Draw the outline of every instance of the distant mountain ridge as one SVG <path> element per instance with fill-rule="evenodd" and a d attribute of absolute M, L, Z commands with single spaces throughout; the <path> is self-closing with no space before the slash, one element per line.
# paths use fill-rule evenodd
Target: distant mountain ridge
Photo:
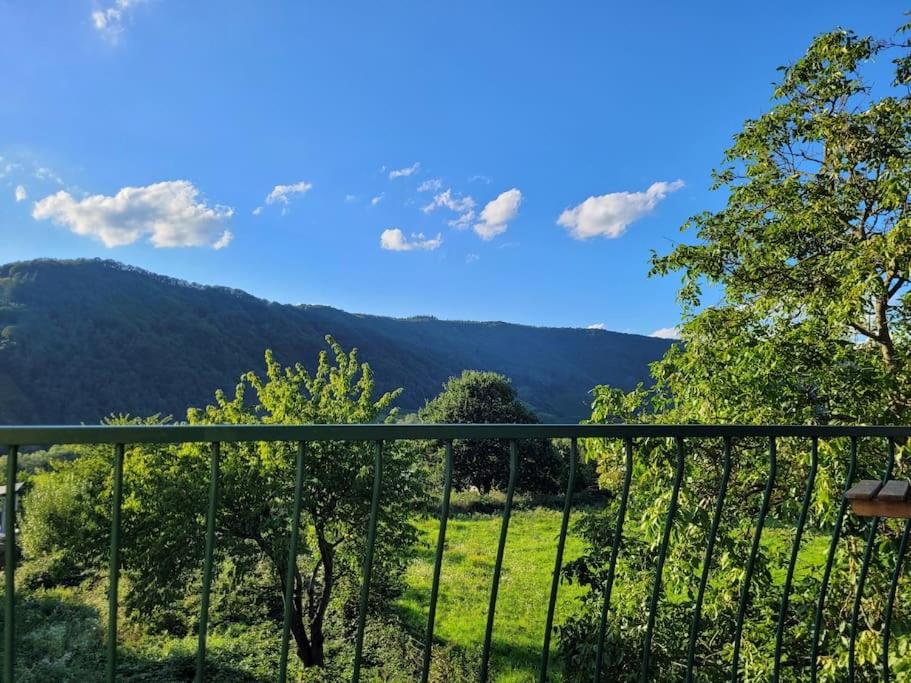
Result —
<path fill-rule="evenodd" d="M 446 321 L 427 316 L 396 318 L 350 313 L 326 306 L 277 304 L 235 289 L 189 283 L 109 260 L 40 260 L 0 265 L 0 424 L 96 423 L 110 413 L 167 414 L 183 419 L 187 407 L 210 404 L 217 388 L 232 392 L 240 374 L 251 369 L 262 371 L 264 350 L 271 347 L 280 363 L 301 362 L 311 368 L 329 333 L 346 348 L 358 347 L 360 360 L 371 363 L 380 390 L 404 387 L 398 404 L 406 411 L 414 410 L 438 393 L 444 380 L 466 369 L 494 370 L 510 377 L 521 398 L 546 421 L 575 421 L 588 415 L 589 389 L 600 383 L 629 389 L 648 377 L 648 363 L 661 357 L 671 342 L 662 339 L 591 329 L 543 328 L 499 322 Z"/>

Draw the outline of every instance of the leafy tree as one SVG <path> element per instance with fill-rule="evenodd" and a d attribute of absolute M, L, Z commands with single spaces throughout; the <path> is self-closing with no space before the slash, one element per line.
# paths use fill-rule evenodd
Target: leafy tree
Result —
<path fill-rule="evenodd" d="M 310 442 L 306 446 L 302 500 L 302 532 L 297 565 L 293 568 L 292 632 L 298 658 L 305 667 L 327 664 L 327 639 L 343 640 L 351 634 L 372 492 L 374 444 L 351 442 Z M 124 473 L 123 568 L 130 588 L 125 603 L 131 613 L 173 629 L 174 622 L 192 622 L 185 605 L 199 590 L 211 450 L 206 446 L 188 443 L 178 448 L 145 446 L 128 449 Z M 231 571 L 217 580 L 251 581 L 254 574 L 268 578 L 252 584 L 263 587 L 270 617 L 281 620 L 293 502 L 297 443 L 227 443 L 221 445 L 221 488 L 217 516 L 216 565 Z M 284 368 L 266 351 L 266 375 L 244 374 L 232 397 L 217 391 L 214 405 L 187 411 L 190 424 L 362 423 L 394 418 L 395 391 L 374 398 L 374 378 L 369 368 L 327 336 L 332 355 L 322 352 L 313 375 L 300 364 Z M 109 514 L 109 453 L 96 451 L 88 457 L 57 465 L 54 473 L 38 475 L 29 502 L 25 541 L 32 554 L 54 549 L 49 544 L 70 545 L 70 553 L 82 552 L 86 562 L 100 569 L 105 541 L 77 533 L 76 542 L 88 541 L 88 548 L 74 545 L 62 533 L 68 526 L 52 502 L 59 491 L 83 490 L 70 496 L 81 517 L 96 520 L 86 528 L 104 528 Z M 400 579 L 417 537 L 409 519 L 414 505 L 423 494 L 423 484 L 409 450 L 386 443 L 383 465 L 383 484 L 371 589 L 372 609 L 381 609 L 401 587 Z M 59 483 L 79 480 L 67 490 Z"/>
<path fill-rule="evenodd" d="M 442 392 L 426 404 L 419 414 L 422 421 L 429 423 L 509 423 L 527 424 L 539 422 L 538 417 L 520 401 L 508 378 L 496 373 L 465 369 L 459 377 L 451 377 L 445 384 Z M 502 439 L 454 440 L 453 445 L 453 484 L 458 490 L 474 486 L 486 495 L 494 488 L 506 488 L 508 481 L 509 443 Z M 555 487 L 560 465 L 550 444 L 539 440 L 523 440 L 518 442 L 519 458 L 518 486 L 526 490 L 549 491 Z"/>
<path fill-rule="evenodd" d="M 592 421 L 623 419 L 666 422 L 831 423 L 908 423 L 911 418 L 911 377 L 909 373 L 911 208 L 911 56 L 906 39 L 882 41 L 840 30 L 816 37 L 801 60 L 784 69 L 769 111 L 744 125 L 715 175 L 715 188 L 727 194 L 724 208 L 695 215 L 683 227 L 698 239 L 652 259 L 652 274 L 682 273 L 683 341 L 652 367 L 654 384 L 627 394 L 611 387 L 596 387 Z M 672 442 L 652 440 L 638 444 L 627 530 L 615 591 L 616 629 L 609 634 L 609 672 L 618 681 L 635 669 L 624 653 L 635 652 L 642 632 L 650 569 L 667 505 L 675 456 Z M 696 658 L 707 681 L 728 677 L 732 624 L 752 526 L 766 474 L 765 444 L 749 440 L 735 442 L 736 454 Z M 678 596 L 657 616 L 655 671 L 670 671 L 687 656 L 679 625 L 689 622 L 709 524 L 720 478 L 721 443 L 688 444 L 686 472 L 664 580 L 666 595 Z M 768 680 L 780 591 L 771 581 L 770 568 L 786 561 L 794 531 L 772 533 L 760 554 L 742 657 L 747 679 Z M 822 679 L 834 678 L 845 667 L 844 629 L 857 579 L 856 564 L 866 526 L 849 515 L 838 552 L 823 626 Z M 588 606 L 565 626 L 563 645 L 570 660 L 582 662 L 574 675 L 585 678 L 583 653 L 591 647 L 607 555 L 616 506 L 580 526 L 592 548 L 567 574 L 592 588 Z M 896 529 L 887 524 L 868 581 L 865 623 L 857 654 L 863 675 L 875 676 L 884 600 L 895 555 Z M 785 671 L 797 681 L 806 673 L 810 619 L 819 587 L 819 569 L 795 578 L 785 642 Z M 812 495 L 810 526 L 827 535 L 844 484 L 847 444 L 835 440 L 819 444 L 820 468 Z M 792 527 L 807 477 L 809 444 L 783 439 L 770 516 Z M 624 458 L 618 445 L 592 441 L 587 449 L 598 461 L 603 483 L 616 489 Z M 875 90 L 863 79 L 871 61 L 895 53 L 894 88 Z M 885 458 L 885 443 L 863 443 L 859 467 L 861 477 L 880 477 Z M 895 612 L 895 634 L 905 633 L 909 615 Z M 899 654 L 907 649 L 906 635 L 893 639 Z M 896 477 L 902 472 L 904 447 L 900 447 Z"/>

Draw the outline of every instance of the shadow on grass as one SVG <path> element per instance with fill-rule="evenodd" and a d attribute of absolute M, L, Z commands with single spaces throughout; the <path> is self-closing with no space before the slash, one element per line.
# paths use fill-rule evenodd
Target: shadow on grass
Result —
<path fill-rule="evenodd" d="M 41 594 L 17 594 L 16 647 L 16 681 L 21 682 L 89 682 L 105 680 L 106 661 L 105 630 L 102 626 L 103 618 L 98 609 L 61 590 L 52 589 Z M 146 681 L 160 683 L 194 680 L 195 674 L 195 652 L 172 651 L 157 657 L 135 652 L 130 647 L 121 647 L 118 654 L 117 680 L 137 683 Z M 207 679 L 228 682 L 254 682 L 271 680 L 271 677 L 258 676 L 221 660 L 224 655 L 220 653 L 207 662 Z M 5 625 L 0 613 L 0 630 Z"/>
<path fill-rule="evenodd" d="M 465 491 L 463 492 L 453 492 L 450 503 L 450 516 L 455 517 L 466 515 L 484 515 L 501 514 L 505 506 L 505 492 L 493 491 L 487 494 L 482 494 L 475 492 Z M 515 494 L 513 502 L 513 511 L 542 508 L 556 510 L 563 510 L 565 499 L 564 494 Z M 587 489 L 573 493 L 573 508 L 579 509 L 584 508 L 599 509 L 605 506 L 613 496 L 611 492 L 598 489 Z M 427 515 L 439 517 L 440 512 L 439 503 L 434 503 L 423 512 Z"/>

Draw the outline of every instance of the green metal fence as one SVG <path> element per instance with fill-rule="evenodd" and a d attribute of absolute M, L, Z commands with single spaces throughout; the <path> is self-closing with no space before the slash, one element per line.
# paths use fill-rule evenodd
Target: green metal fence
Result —
<path fill-rule="evenodd" d="M 691 681 L 697 671 L 695 651 L 717 535 L 732 468 L 734 439 L 766 439 L 768 470 L 738 605 L 730 680 L 738 681 L 741 638 L 750 597 L 753 574 L 777 473 L 777 442 L 785 438 L 807 439 L 811 447 L 811 457 L 781 598 L 776 630 L 773 681 L 781 674 L 782 646 L 792 581 L 817 472 L 819 439 L 847 439 L 845 488 L 849 487 L 857 474 L 858 439 L 877 439 L 888 445 L 882 480 L 891 477 L 895 462 L 895 444 L 911 438 L 911 427 L 675 425 L 488 425 L 287 425 L 0 427 L 0 446 L 7 447 L 7 490 L 12 492 L 17 470 L 17 456 L 22 446 L 62 444 L 109 444 L 114 452 L 113 499 L 109 583 L 106 679 L 114 682 L 117 674 L 117 625 L 120 558 L 120 523 L 125 445 L 139 444 L 211 443 L 211 468 L 195 680 L 205 679 L 206 638 L 219 488 L 221 444 L 237 442 L 297 442 L 295 492 L 288 562 L 290 570 L 297 558 L 301 512 L 301 491 L 308 443 L 320 441 L 374 441 L 374 476 L 355 643 L 353 682 L 360 679 L 364 634 L 382 486 L 384 443 L 400 440 L 434 440 L 446 443 L 440 525 L 436 547 L 423 658 L 422 682 L 428 678 L 452 484 L 453 440 L 500 439 L 509 441 L 509 477 L 492 580 L 479 679 L 487 682 L 498 592 L 519 465 L 516 443 L 524 439 L 571 439 L 569 474 L 548 604 L 539 680 L 548 680 L 550 645 L 575 481 L 578 438 L 597 438 L 620 441 L 626 458 L 601 610 L 594 680 L 599 681 L 617 562 L 619 558 L 638 439 L 672 438 L 677 446 L 670 502 L 663 524 L 648 609 L 639 677 L 642 682 L 654 676 L 650 663 L 655 620 L 662 593 L 662 577 L 684 472 L 688 444 L 701 439 L 720 439 L 723 444 L 722 474 L 711 520 L 698 588 L 687 634 L 686 680 Z M 15 580 L 16 509 L 14 495 L 5 496 L 6 515 L 4 681 L 14 681 L 16 665 Z M 814 613 L 809 672 L 815 681 L 820 653 L 820 630 L 835 554 L 847 512 L 844 499 L 838 507 Z M 855 680 L 855 650 L 863 591 L 880 520 L 871 517 L 854 599 L 849 632 L 848 679 Z M 911 525 L 910 519 L 901 537 L 898 559 L 892 576 L 883 631 L 883 677 L 889 679 L 888 653 L 893 605 Z M 284 599 L 284 618 L 278 679 L 284 683 L 287 677 L 293 572 L 288 570 Z"/>

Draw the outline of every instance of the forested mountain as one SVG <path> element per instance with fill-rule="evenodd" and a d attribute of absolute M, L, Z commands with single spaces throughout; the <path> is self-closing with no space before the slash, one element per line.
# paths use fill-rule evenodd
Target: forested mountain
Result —
<path fill-rule="evenodd" d="M 94 423 L 110 413 L 171 414 L 182 420 L 188 405 L 205 406 L 219 387 L 231 392 L 241 372 L 263 368 L 263 350 L 271 347 L 280 363 L 312 362 L 325 346 L 324 335 L 331 334 L 346 348 L 356 346 L 375 372 L 379 389 L 405 388 L 398 404 L 405 410 L 417 409 L 440 391 L 443 381 L 465 369 L 494 370 L 510 377 L 522 399 L 546 421 L 575 421 L 588 414 L 589 390 L 599 383 L 629 389 L 647 377 L 647 364 L 661 356 L 670 343 L 665 340 L 598 330 L 535 327 L 495 322 L 444 321 L 429 317 L 401 319 L 349 313 L 326 306 L 286 305 L 262 300 L 238 290 L 187 283 L 111 261 L 93 260 L 37 260 L 0 265 L 0 424 Z"/>

